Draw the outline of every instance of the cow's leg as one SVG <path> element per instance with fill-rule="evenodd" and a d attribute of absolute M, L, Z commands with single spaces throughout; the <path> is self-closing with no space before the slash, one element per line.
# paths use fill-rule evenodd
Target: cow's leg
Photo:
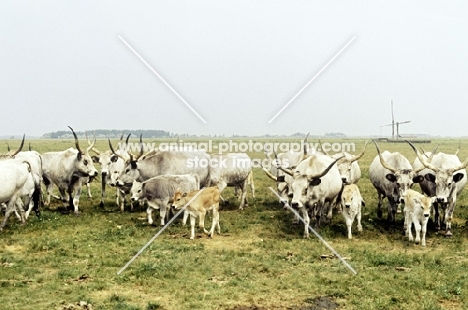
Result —
<path fill-rule="evenodd" d="M 416 236 L 415 241 L 416 244 L 419 244 L 421 241 L 421 223 L 420 223 L 418 218 L 416 217 L 413 218 L 413 223 L 415 227 Z"/>
<path fill-rule="evenodd" d="M 203 207 L 201 211 L 199 211 L 199 228 L 203 229 L 204 233 L 206 234 L 210 233 L 206 230 L 204 222 L 206 214 L 206 209 L 204 208 Z"/>
<path fill-rule="evenodd" d="M 15 211 L 16 207 L 16 200 L 18 199 L 15 194 L 14 196 L 11 197 L 11 198 L 7 205 L 4 219 L 0 225 L 0 232 L 4 228 L 9 217 L 11 213 Z"/>
<path fill-rule="evenodd" d="M 214 233 L 216 227 L 218 231 L 218 234 L 220 234 L 219 217 L 219 211 L 218 213 L 219 207 L 219 203 L 217 203 L 212 206 L 212 208 L 213 216 L 211 230 L 210 228 L 209 234 L 212 239 Z"/>
<path fill-rule="evenodd" d="M 346 226 L 347 226 L 348 235 L 348 239 L 352 239 L 352 228 L 353 220 L 352 218 L 348 213 L 345 217 Z M 343 211 L 346 212 L 346 211 L 347 210 Z"/>
<path fill-rule="evenodd" d="M 334 204 L 331 202 L 326 203 L 327 207 L 328 205 L 327 219 L 330 220 L 330 224 L 331 223 L 333 211 Z"/>
<path fill-rule="evenodd" d="M 148 205 L 147 212 L 148 224 L 151 225 L 153 224 L 152 213 L 153 209 L 151 205 Z"/>
<path fill-rule="evenodd" d="M 304 230 L 304 237 L 305 239 L 309 238 L 309 231 L 310 219 L 309 217 L 307 208 L 304 206 L 300 208 L 302 213 L 302 216 L 304 220 L 305 229 Z"/>
<path fill-rule="evenodd" d="M 426 246 L 426 238 L 425 240 L 427 228 L 428 217 L 425 217 L 423 220 L 422 226 L 421 229 L 421 244 L 422 246 Z"/>
<path fill-rule="evenodd" d="M 440 230 L 440 220 L 439 207 L 439 203 L 435 202 L 433 203 L 434 209 L 434 220 L 436 232 Z"/>
<path fill-rule="evenodd" d="M 82 190 L 82 180 L 81 178 L 77 178 L 74 183 L 73 177 L 72 180 L 72 184 L 73 182 L 72 191 L 73 192 L 74 192 L 72 204 L 72 206 L 74 210 L 75 215 L 77 215 L 79 214 L 79 210 L 78 210 L 80 198 Z M 70 191 L 69 193 L 70 197 L 72 193 Z"/>
<path fill-rule="evenodd" d="M 413 242 L 413 237 L 412 233 L 411 228 L 413 224 L 413 217 L 412 212 L 407 212 L 409 213 L 409 217 L 408 221 L 407 230 L 408 240 L 411 242 Z M 416 227 L 415 228 L 416 230 Z"/>
<path fill-rule="evenodd" d="M 183 214 L 182 225 L 185 226 L 188 218 L 190 214 L 189 214 L 188 210 L 184 210 Z"/>
<path fill-rule="evenodd" d="M 357 230 L 360 232 L 364 231 L 363 230 L 361 223 L 361 208 L 360 206 L 356 215 L 357 223 Z"/>
<path fill-rule="evenodd" d="M 165 224 L 166 218 L 168 215 L 167 208 L 169 201 L 169 197 L 166 197 L 168 198 L 162 200 L 160 203 L 160 212 L 161 222 L 161 226 L 164 226 Z M 169 207 L 170 209 L 170 204 Z"/>
<path fill-rule="evenodd" d="M 192 239 L 193 240 L 195 236 L 195 225 L 196 217 L 192 214 L 190 214 L 190 218 L 191 230 L 191 234 L 190 239 Z"/>
<path fill-rule="evenodd" d="M 49 206 L 50 204 L 50 199 L 51 197 L 53 184 L 47 178 L 43 176 L 43 181 L 46 187 L 46 200 L 44 204 L 44 205 Z"/>
<path fill-rule="evenodd" d="M 86 183 L 88 198 L 92 198 L 91 188 L 90 186 L 90 182 L 86 182 Z"/>
<path fill-rule="evenodd" d="M 101 198 L 100 207 L 103 208 L 104 206 L 104 202 L 106 194 L 105 189 L 106 191 L 106 184 L 107 174 L 106 172 L 102 172 L 101 175 Z"/>
<path fill-rule="evenodd" d="M 382 218 L 382 210 L 381 208 L 383 201 L 384 196 L 380 191 L 376 191 L 378 192 L 378 207 L 377 214 L 378 218 Z"/>
<path fill-rule="evenodd" d="M 396 203 L 392 198 L 388 198 L 388 215 L 387 219 L 389 223 L 394 223 L 396 218 Z"/>
<path fill-rule="evenodd" d="M 241 193 L 241 200 L 239 208 L 239 210 L 243 210 L 244 206 L 248 206 L 247 193 L 247 179 L 245 179 L 243 183 L 240 185 Z"/>
<path fill-rule="evenodd" d="M 453 201 L 450 201 L 445 211 L 445 218 L 446 228 L 445 237 L 451 237 L 453 236 L 452 232 L 451 223 L 453 216 L 453 215 L 455 204 Z"/>

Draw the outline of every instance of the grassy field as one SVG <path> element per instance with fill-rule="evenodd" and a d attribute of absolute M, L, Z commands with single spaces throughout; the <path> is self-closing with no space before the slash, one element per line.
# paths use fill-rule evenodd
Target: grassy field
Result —
<path fill-rule="evenodd" d="M 256 198 L 249 197 L 249 206 L 242 211 L 237 210 L 238 203 L 231 188 L 222 194 L 231 202 L 221 206 L 220 216 L 221 234 L 210 239 L 198 231 L 196 240 L 189 240 L 189 227 L 182 227 L 178 220 L 163 232 L 120 276 L 116 274 L 160 228 L 147 225 L 145 209 L 121 213 L 115 204 L 114 191 L 108 187 L 105 208 L 99 208 L 100 192 L 99 181 L 92 184 L 93 198 L 87 198 L 84 191 L 80 203 L 81 216 L 63 215 L 57 210 L 61 203 L 54 201 L 49 208 L 43 209 L 41 220 L 32 215 L 24 227 L 13 216 L 0 235 L 0 309 L 86 309 L 87 305 L 77 306 L 80 301 L 92 304 L 92 309 L 359 309 L 466 309 L 468 302 L 468 249 L 467 244 L 468 188 L 459 197 L 454 214 L 453 237 L 448 239 L 434 231 L 433 224 L 429 223 L 426 248 L 409 242 L 402 236 L 403 214 L 397 214 L 397 226 L 387 224 L 385 210 L 383 219 L 377 218 L 377 195 L 368 178 L 368 166 L 376 154 L 374 146 L 369 143 L 365 156 L 359 161 L 363 174 L 358 184 L 366 203 L 363 213 L 363 232 L 359 233 L 354 225 L 352 241 L 347 239 L 345 222 L 341 214 L 335 214 L 331 223 L 320 228 L 319 232 L 358 272 L 354 275 L 319 241 L 312 234 L 309 240 L 302 239 L 303 225 L 292 225 L 292 214 L 280 208 L 277 200 L 267 187 L 276 185 L 259 169 L 254 170 Z M 32 141 L 32 147 L 40 152 L 65 149 L 74 145 L 72 141 L 40 141 Z M 440 151 L 453 154 L 458 147 L 458 140 L 440 140 L 422 146 L 431 151 L 437 143 Z M 407 144 L 379 143 L 381 150 L 399 151 L 413 162 L 415 155 Z M 468 155 L 468 141 L 462 141 L 459 156 L 463 161 Z M 97 146 L 100 150 L 107 150 L 107 141 L 99 140 Z M 359 153 L 365 141 L 355 141 Z M 263 153 L 250 153 L 252 158 L 263 158 Z M 6 152 L 6 140 L 0 146 L 5 146 L 0 152 Z M 12 149 L 16 147 L 14 141 L 8 141 Z"/>

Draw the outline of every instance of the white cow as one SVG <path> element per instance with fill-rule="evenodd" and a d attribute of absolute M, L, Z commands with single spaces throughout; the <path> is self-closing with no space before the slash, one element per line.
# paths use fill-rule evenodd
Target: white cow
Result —
<path fill-rule="evenodd" d="M 6 206 L 5 216 L 0 226 L 0 231 L 4 228 L 9 217 L 12 212 L 19 211 L 20 213 L 21 222 L 24 224 L 26 219 L 21 201 L 21 205 L 17 205 L 23 196 L 27 196 L 31 199 L 35 189 L 34 178 L 33 174 L 31 172 L 31 166 L 27 161 L 16 159 L 11 159 L 4 161 L 0 161 L 0 204 L 5 202 Z"/>
<path fill-rule="evenodd" d="M 404 223 L 405 235 L 409 237 L 409 241 L 413 242 L 413 236 L 411 230 L 412 224 L 414 224 L 416 233 L 416 239 L 414 240 L 417 245 L 420 241 L 422 246 L 426 246 L 425 238 L 427 229 L 427 223 L 430 215 L 431 205 L 435 201 L 435 197 L 431 198 L 423 195 L 416 191 L 409 189 L 404 197 L 405 205 L 404 211 L 405 213 L 405 225 Z"/>
<path fill-rule="evenodd" d="M 355 218 L 357 219 L 357 227 L 358 231 L 362 231 L 361 218 L 361 207 L 366 205 L 356 184 L 348 184 L 350 185 L 345 185 L 341 195 L 341 199 L 342 213 L 345 219 L 348 231 L 348 238 L 352 240 L 352 235 L 351 228 Z"/>
<path fill-rule="evenodd" d="M 53 184 L 57 185 L 60 193 L 60 197 L 66 209 L 74 210 L 75 215 L 79 213 L 78 208 L 82 187 L 83 178 L 98 176 L 98 172 L 94 166 L 92 159 L 89 154 L 89 150 L 93 147 L 95 142 L 84 151 L 81 150 L 77 136 L 71 127 L 70 128 L 74 136 L 76 149 L 70 148 L 64 151 L 58 152 L 48 152 L 43 154 L 43 180 L 46 186 L 47 194 L 47 199 L 45 205 L 49 205 Z"/>

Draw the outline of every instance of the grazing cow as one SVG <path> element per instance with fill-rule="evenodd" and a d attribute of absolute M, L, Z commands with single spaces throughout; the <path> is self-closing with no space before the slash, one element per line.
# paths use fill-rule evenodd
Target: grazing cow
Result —
<path fill-rule="evenodd" d="M 64 151 L 58 152 L 48 152 L 43 154 L 43 180 L 46 186 L 47 194 L 46 206 L 50 204 L 50 198 L 53 184 L 57 185 L 60 193 L 60 197 L 66 209 L 73 210 L 76 215 L 79 215 L 78 207 L 82 186 L 83 178 L 98 176 L 98 173 L 89 154 L 89 150 L 91 150 L 95 142 L 84 151 L 80 148 L 78 139 L 73 129 L 70 127 L 74 136 L 76 149 L 70 148 Z M 66 195 L 66 194 L 68 194 L 68 201 Z"/>
<path fill-rule="evenodd" d="M 5 217 L 0 225 L 0 231 L 4 228 L 9 217 L 12 212 L 20 211 L 20 221 L 24 224 L 26 219 L 24 209 L 22 204 L 21 197 L 27 196 L 29 199 L 33 198 L 33 194 L 35 190 L 34 177 L 32 173 L 30 164 L 26 161 L 18 159 L 12 159 L 4 161 L 0 161 L 0 204 L 5 203 L 6 207 Z M 40 197 L 34 197 L 37 199 Z M 33 203 L 39 203 L 38 201 Z"/>
<path fill-rule="evenodd" d="M 199 222 L 199 227 L 202 228 L 205 234 L 209 234 L 212 239 L 216 226 L 219 235 L 220 234 L 219 215 L 219 207 L 220 193 L 219 188 L 215 186 L 187 193 L 182 193 L 179 189 L 175 192 L 172 206 L 177 210 L 183 208 L 192 198 L 196 197 L 186 208 L 190 214 L 191 232 L 190 240 L 195 238 L 195 221 L 198 216 L 200 217 Z M 206 231 L 204 224 L 205 215 L 211 209 L 213 213 L 213 219 L 210 231 Z"/>
<path fill-rule="evenodd" d="M 301 211 L 305 222 L 304 238 L 309 238 L 309 233 L 308 228 L 310 221 L 307 208 L 310 208 L 317 221 L 317 226 L 320 226 L 320 222 L 325 204 L 329 205 L 329 211 L 328 218 L 331 218 L 332 204 L 336 203 L 338 196 L 342 189 L 342 181 L 338 169 L 335 164 L 340 158 L 333 160 L 328 155 L 316 154 L 302 161 L 294 170 L 290 169 L 280 168 L 285 172 L 293 177 L 292 188 L 293 194 L 291 202 L 292 207 Z"/>
<path fill-rule="evenodd" d="M 424 179 L 421 183 L 421 188 L 424 193 L 430 197 L 436 197 L 434 204 L 435 221 L 436 229 L 439 230 L 441 226 L 441 222 L 439 212 L 439 204 L 445 212 L 443 221 L 446 227 L 445 236 L 450 238 L 453 234 L 451 228 L 451 223 L 456 202 L 457 197 L 467 184 L 467 177 L 465 168 L 468 164 L 468 157 L 462 164 L 456 155 L 452 154 L 438 153 L 432 152 L 426 160 L 412 144 L 408 142 L 415 152 L 418 160 L 414 162 L 415 167 L 420 166 L 421 170 L 420 177 Z"/>
<path fill-rule="evenodd" d="M 422 246 L 426 246 L 425 238 L 427 229 L 427 224 L 430 214 L 431 207 L 433 202 L 435 201 L 435 197 L 431 198 L 423 195 L 416 191 L 409 189 L 404 197 L 405 205 L 404 211 L 405 213 L 405 233 L 408 237 L 411 242 L 413 241 L 413 236 L 411 230 L 412 224 L 414 224 L 416 233 L 416 239 L 414 240 L 417 245 L 420 241 Z"/>
<path fill-rule="evenodd" d="M 351 228 L 355 218 L 357 219 L 357 227 L 358 231 L 362 231 L 361 218 L 361 207 L 366 205 L 356 184 L 350 184 L 344 186 L 341 196 L 342 213 L 345 219 L 348 231 L 348 239 L 352 239 Z"/>
<path fill-rule="evenodd" d="M 376 189 L 378 194 L 378 217 L 381 218 L 382 214 L 381 206 L 384 198 L 387 198 L 388 202 L 388 221 L 394 223 L 398 205 L 399 203 L 403 203 L 403 198 L 407 190 L 411 187 L 413 183 L 420 183 L 423 179 L 423 177 L 416 174 L 422 169 L 414 170 L 408 159 L 398 152 L 391 153 L 387 151 L 385 151 L 381 154 L 378 144 L 373 141 L 376 147 L 378 154 L 374 159 L 369 167 L 369 177 L 371 182 Z"/>
<path fill-rule="evenodd" d="M 252 172 L 251 161 L 250 157 L 244 153 L 228 153 L 224 154 L 215 154 L 211 155 L 210 167 L 211 185 L 217 185 L 221 193 L 227 186 L 232 187 L 239 187 L 241 193 L 239 210 L 242 210 L 244 206 L 248 206 L 247 193 L 247 186 L 249 175 Z"/>
<path fill-rule="evenodd" d="M 177 189 L 187 192 L 193 191 L 199 189 L 199 180 L 198 175 L 191 173 L 193 174 L 179 175 L 164 175 L 151 178 L 143 182 L 134 181 L 131 190 L 131 201 L 137 201 L 141 199 L 147 199 L 148 205 L 147 211 L 148 217 L 148 222 L 151 226 L 153 224 L 152 213 L 153 209 L 160 209 L 161 225 L 162 227 L 165 223 L 166 215 L 166 208 L 170 206 L 176 190 Z M 184 215 L 184 225 L 188 215 Z"/>

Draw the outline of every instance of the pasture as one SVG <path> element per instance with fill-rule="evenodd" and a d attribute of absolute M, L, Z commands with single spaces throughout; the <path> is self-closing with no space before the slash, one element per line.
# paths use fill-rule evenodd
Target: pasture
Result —
<path fill-rule="evenodd" d="M 146 223 L 146 207 L 136 207 L 136 211 L 121 213 L 115 203 L 115 190 L 108 187 L 105 207 L 100 209 L 100 183 L 98 179 L 92 185 L 93 198 L 87 198 L 84 189 L 80 202 L 81 216 L 61 215 L 59 201 L 53 200 L 51 207 L 41 208 L 42 216 L 39 220 L 33 213 L 24 227 L 13 215 L 0 235 L 0 309 L 86 309 L 85 305 L 75 305 L 81 301 L 92 304 L 92 309 L 354 309 L 463 309 L 468 303 L 468 248 L 467 244 L 468 192 L 467 187 L 458 198 L 453 221 L 453 237 L 448 240 L 434 230 L 433 223 L 429 221 L 426 247 L 410 243 L 403 235 L 403 213 L 397 214 L 397 225 L 387 225 L 385 209 L 382 220 L 377 217 L 377 195 L 368 178 L 368 168 L 376 153 L 374 145 L 369 143 L 366 153 L 359 161 L 363 176 L 358 184 L 366 204 L 362 218 L 363 232 L 358 232 L 354 223 L 352 240 L 348 240 L 344 216 L 335 212 L 331 223 L 324 224 L 317 232 L 358 271 L 355 276 L 312 234 L 309 240 L 303 239 L 303 224 L 292 225 L 292 214 L 280 207 L 278 201 L 267 187 L 276 185 L 259 168 L 253 170 L 257 198 L 252 198 L 249 188 L 249 206 L 241 211 L 230 187 L 222 195 L 230 201 L 220 207 L 221 234 L 210 239 L 198 230 L 196 240 L 189 240 L 189 226 L 183 227 L 178 219 L 162 233 L 120 276 L 116 274 L 160 228 Z M 37 140 L 32 142 L 32 148 L 40 152 L 65 149 L 74 146 L 74 141 Z M 430 144 L 421 145 L 429 152 L 439 143 L 439 152 L 454 153 L 458 147 L 458 140 L 435 140 Z M 400 152 L 413 162 L 415 155 L 407 144 L 381 142 L 380 149 Z M 459 156 L 462 161 L 468 156 L 468 141 L 462 141 Z M 0 141 L 0 152 L 6 152 L 6 142 L 14 149 L 19 142 Z M 365 140 L 348 140 L 356 143 L 356 154 L 362 150 Z M 101 151 L 108 149 L 106 140 L 98 140 L 96 146 Z M 248 153 L 253 158 L 264 158 L 263 153 Z M 83 149 L 87 143 L 80 139 Z M 148 139 L 144 142 L 161 142 Z M 209 217 L 205 222 L 212 225 Z"/>

